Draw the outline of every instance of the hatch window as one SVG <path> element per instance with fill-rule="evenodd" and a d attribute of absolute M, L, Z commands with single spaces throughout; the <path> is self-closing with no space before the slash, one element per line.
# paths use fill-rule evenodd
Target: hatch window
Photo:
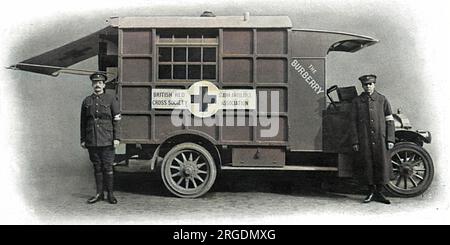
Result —
<path fill-rule="evenodd" d="M 158 62 L 158 80 L 217 80 L 217 62 L 218 32 L 215 30 L 159 30 L 157 34 Z"/>

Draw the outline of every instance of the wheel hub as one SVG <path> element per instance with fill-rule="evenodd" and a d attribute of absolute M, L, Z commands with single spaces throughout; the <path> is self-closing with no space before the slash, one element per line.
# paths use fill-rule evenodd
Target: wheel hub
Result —
<path fill-rule="evenodd" d="M 404 176 L 412 176 L 414 173 L 414 167 L 412 165 L 408 163 L 405 163 L 401 165 L 400 173 Z"/>
<path fill-rule="evenodd" d="M 187 176 L 191 176 L 193 174 L 194 170 L 192 167 L 188 166 L 189 167 L 185 167 L 184 170 L 184 174 Z"/>
<path fill-rule="evenodd" d="M 182 167 L 182 172 L 185 178 L 186 177 L 194 177 L 197 173 L 197 166 L 192 162 L 185 162 Z"/>

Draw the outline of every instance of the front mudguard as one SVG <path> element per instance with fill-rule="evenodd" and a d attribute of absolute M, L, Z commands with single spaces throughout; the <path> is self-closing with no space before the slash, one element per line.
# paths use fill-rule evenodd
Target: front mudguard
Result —
<path fill-rule="evenodd" d="M 431 133 L 428 131 L 423 131 L 419 130 L 415 131 L 404 129 L 396 129 L 395 133 L 396 143 L 405 142 L 411 142 L 423 147 L 424 142 L 428 144 L 431 143 Z"/>

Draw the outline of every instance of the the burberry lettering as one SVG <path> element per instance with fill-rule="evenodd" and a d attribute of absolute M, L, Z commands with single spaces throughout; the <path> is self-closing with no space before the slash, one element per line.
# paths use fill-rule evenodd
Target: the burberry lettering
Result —
<path fill-rule="evenodd" d="M 291 65 L 300 75 L 304 80 L 311 88 L 316 94 L 319 94 L 324 92 L 324 90 L 305 68 L 296 60 L 294 59 L 291 63 Z"/>

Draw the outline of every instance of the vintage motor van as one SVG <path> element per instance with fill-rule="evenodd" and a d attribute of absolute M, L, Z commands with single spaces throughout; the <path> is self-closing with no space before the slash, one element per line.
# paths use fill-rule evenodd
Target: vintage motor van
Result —
<path fill-rule="evenodd" d="M 56 76 L 63 72 L 88 75 L 94 71 L 104 71 L 109 77 L 107 93 L 115 94 L 120 100 L 122 119 L 122 145 L 116 149 L 118 167 L 131 166 L 134 159 L 145 160 L 148 171 L 159 170 L 166 188 L 176 196 L 194 198 L 204 194 L 211 188 L 219 172 L 234 169 L 257 171 L 262 170 L 285 171 L 330 171 L 341 177 L 352 177 L 353 158 L 349 137 L 351 101 L 357 95 L 355 87 L 340 88 L 326 85 L 326 61 L 328 52 L 356 52 L 377 43 L 376 38 L 341 32 L 293 28 L 288 16 L 251 16 L 247 13 L 241 16 L 216 16 L 208 11 L 198 17 L 116 17 L 109 19 L 104 29 L 63 46 L 16 64 L 9 68 Z M 394 115 L 396 130 L 396 142 L 391 159 L 395 177 L 386 188 L 392 193 L 404 197 L 417 196 L 428 188 L 433 178 L 434 171 L 432 159 L 422 145 L 432 142 L 430 132 L 413 130 L 406 116 L 400 113 Z M 72 69 L 67 67 L 94 56 L 98 56 L 98 67 L 91 71 Z"/>

